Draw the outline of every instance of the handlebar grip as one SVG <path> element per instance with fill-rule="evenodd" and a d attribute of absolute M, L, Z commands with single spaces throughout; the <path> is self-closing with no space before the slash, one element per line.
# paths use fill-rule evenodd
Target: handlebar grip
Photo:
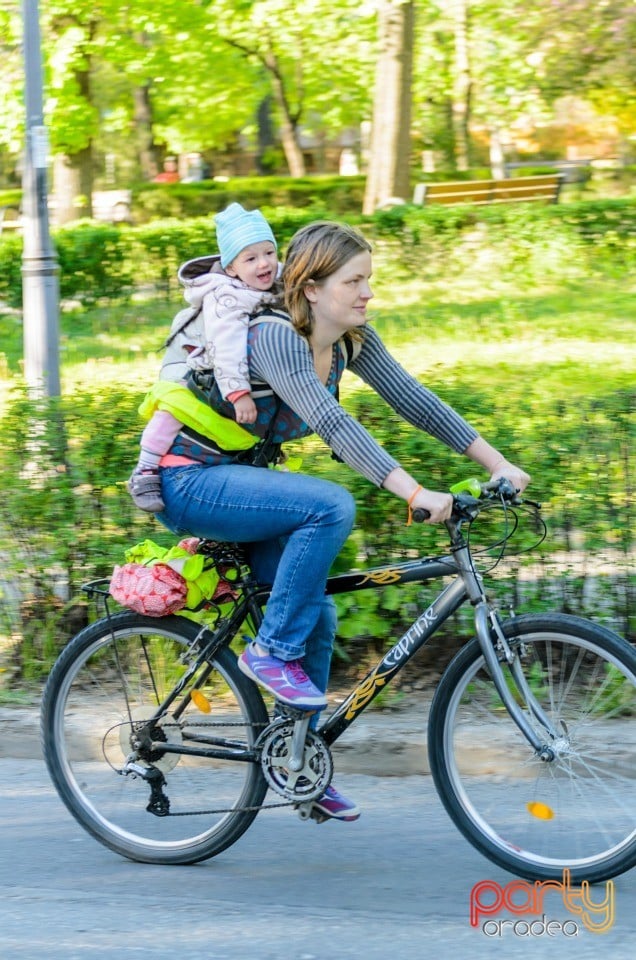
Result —
<path fill-rule="evenodd" d="M 428 519 L 431 515 L 429 511 L 423 508 L 416 508 L 412 513 L 412 517 L 413 521 L 417 523 L 421 523 Z"/>

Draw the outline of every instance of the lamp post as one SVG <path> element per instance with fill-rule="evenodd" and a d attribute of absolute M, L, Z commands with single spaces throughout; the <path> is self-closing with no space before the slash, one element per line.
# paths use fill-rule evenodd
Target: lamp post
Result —
<path fill-rule="evenodd" d="M 47 197 L 47 169 L 48 143 L 43 118 L 42 69 L 38 5 L 38 0 L 22 0 L 23 18 L 23 40 L 25 75 L 26 143 L 23 174 L 23 257 L 22 261 L 23 307 L 24 376 L 29 390 L 35 396 L 54 397 L 60 395 L 59 352 L 59 289 L 57 257 L 50 238 Z"/>

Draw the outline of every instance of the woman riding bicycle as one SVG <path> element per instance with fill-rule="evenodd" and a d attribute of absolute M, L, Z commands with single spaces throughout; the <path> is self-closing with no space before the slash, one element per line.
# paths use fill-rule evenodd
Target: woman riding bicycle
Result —
<path fill-rule="evenodd" d="M 388 352 L 374 329 L 368 325 L 367 306 L 373 295 L 369 284 L 372 268 L 371 247 L 364 237 L 347 226 L 320 221 L 299 230 L 291 240 L 283 273 L 286 313 L 266 308 L 253 322 L 248 335 L 248 362 L 258 416 L 249 429 L 262 442 L 248 451 L 228 450 L 212 429 L 204 438 L 186 426 L 160 464 L 164 511 L 157 517 L 174 533 L 244 543 L 257 581 L 273 586 L 258 635 L 239 658 L 240 669 L 279 701 L 302 710 L 313 711 L 312 727 L 324 706 L 336 624 L 334 603 L 324 592 L 329 570 L 353 527 L 355 512 L 353 497 L 338 484 L 297 473 L 258 468 L 277 458 L 280 443 L 316 432 L 348 466 L 407 503 L 409 510 L 427 510 L 430 524 L 448 519 L 453 501 L 450 494 L 428 490 L 398 464 L 338 402 L 337 387 L 345 366 L 372 387 L 400 416 L 486 469 L 493 479 L 506 476 L 519 491 L 525 489 L 530 477 L 485 440 L 458 414 L 406 372 Z M 341 820 L 356 820 L 361 811 L 331 785 L 315 804 L 321 814 Z M 208 402 L 220 417 L 232 418 L 232 409 L 211 386 Z"/>

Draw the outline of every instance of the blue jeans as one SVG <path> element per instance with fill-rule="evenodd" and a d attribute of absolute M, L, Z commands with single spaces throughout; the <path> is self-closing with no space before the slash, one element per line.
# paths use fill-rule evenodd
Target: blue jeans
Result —
<path fill-rule="evenodd" d="M 306 673 L 321 691 L 326 691 L 336 623 L 335 608 L 332 599 L 325 596 L 325 583 L 332 564 L 352 529 L 355 517 L 355 503 L 348 491 L 331 482 L 296 473 L 233 464 L 213 466 L 192 466 L 165 468 L 160 472 L 165 509 L 157 518 L 176 535 L 190 535 L 246 544 L 253 573 L 260 583 L 273 585 L 257 640 L 270 654 L 284 660 L 302 659 Z"/>

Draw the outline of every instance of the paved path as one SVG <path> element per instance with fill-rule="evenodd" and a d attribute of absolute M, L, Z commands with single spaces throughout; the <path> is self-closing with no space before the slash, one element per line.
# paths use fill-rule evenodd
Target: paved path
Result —
<path fill-rule="evenodd" d="M 636 870 L 616 880 L 615 926 L 602 937 L 581 928 L 577 937 L 517 934 L 509 927 L 494 937 L 469 923 L 470 892 L 475 884 L 488 878 L 504 886 L 515 879 L 484 860 L 454 828 L 436 796 L 430 777 L 414 776 L 401 778 L 342 775 L 337 782 L 362 806 L 362 817 L 352 824 L 302 822 L 287 810 L 277 809 L 261 814 L 238 843 L 212 860 L 190 867 L 164 867 L 136 864 L 120 858 L 93 840 L 74 822 L 56 796 L 41 760 L 0 760 L 0 792 L 3 830 L 0 852 L 0 960 L 175 960 L 401 960 L 555 960 L 633 960 L 636 934 Z M 545 899 L 545 917 L 563 923 L 572 917 L 555 891 Z"/>

